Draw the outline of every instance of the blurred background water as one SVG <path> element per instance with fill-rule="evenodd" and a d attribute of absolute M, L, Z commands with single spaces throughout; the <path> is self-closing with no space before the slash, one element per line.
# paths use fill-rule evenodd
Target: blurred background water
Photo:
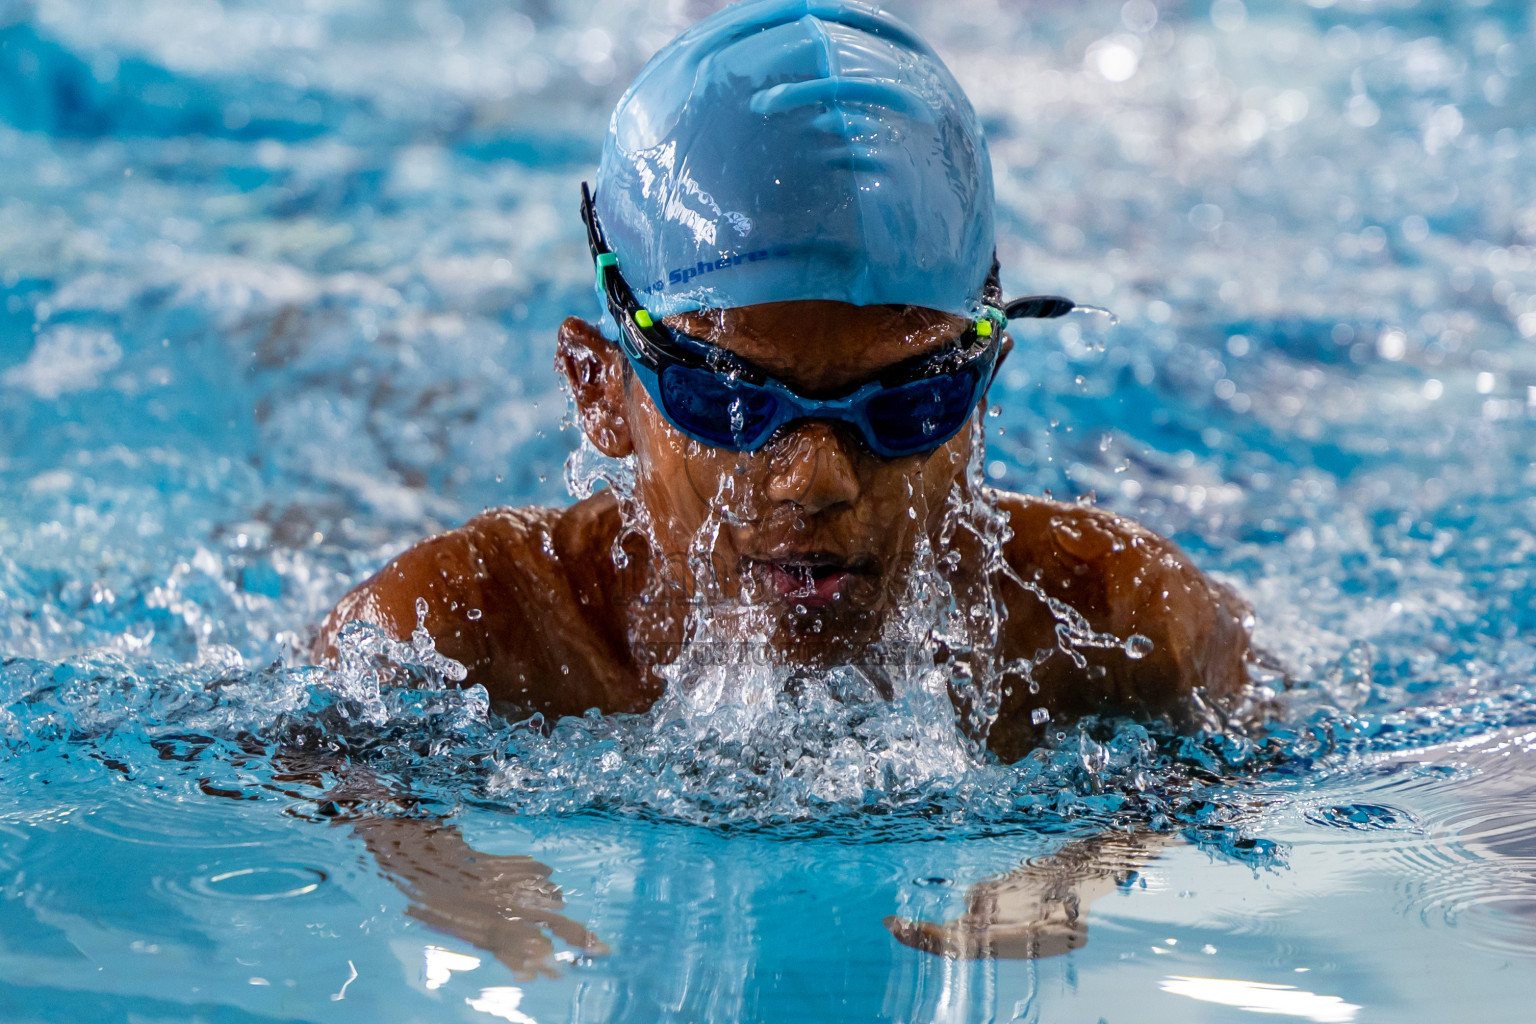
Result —
<path fill-rule="evenodd" d="M 654 49 L 718 3 L 678 1 L 0 0 L 0 722 L 11 754 L 0 768 L 0 1005 L 7 1020 L 1233 1020 L 1256 1008 L 1312 1020 L 1520 1020 L 1536 973 L 1536 713 L 1532 705 L 1536 382 L 1536 27 L 1525 4 L 1499 1 L 893 2 L 952 66 L 983 116 L 996 168 L 1004 281 L 1009 293 L 1054 292 L 1115 309 L 1122 324 L 1026 325 L 995 390 L 988 474 L 1003 486 L 1094 499 L 1171 535 L 1256 603 L 1258 639 L 1301 684 L 1268 767 L 1219 807 L 1253 812 L 1214 844 L 1177 846 L 1093 910 L 1085 949 L 1038 963 L 945 961 L 896 946 L 878 922 L 888 912 L 941 920 L 973 882 L 1042 852 L 1082 795 L 1050 770 L 1001 785 L 1013 808 L 1056 806 L 1062 818 L 954 833 L 912 822 L 867 842 L 868 821 L 745 835 L 488 795 L 483 785 L 437 790 L 477 850 L 538 857 L 613 954 L 532 983 L 427 922 L 348 831 L 307 820 L 319 795 L 258 756 L 274 724 L 326 713 L 329 677 L 300 667 L 308 631 L 340 594 L 414 540 L 496 504 L 563 503 L 562 464 L 575 442 L 551 368 L 555 325 L 596 311 L 575 203 L 619 92 Z M 472 706 L 398 699 L 400 771 L 430 774 L 442 754 L 506 757 L 503 731 Z M 423 971 L 425 945 L 482 958 L 474 972 Z"/>

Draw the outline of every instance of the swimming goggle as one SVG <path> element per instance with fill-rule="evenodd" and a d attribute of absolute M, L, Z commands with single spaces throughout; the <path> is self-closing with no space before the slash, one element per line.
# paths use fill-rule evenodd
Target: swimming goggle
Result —
<path fill-rule="evenodd" d="M 1002 330 L 1009 317 L 1056 317 L 1074 309 L 1072 301 L 1054 296 L 1035 296 L 986 309 L 955 342 L 938 352 L 899 363 L 842 398 L 809 399 L 728 350 L 672 329 L 657 320 L 636 299 L 605 240 L 587 183 L 582 184 L 582 212 L 601 290 L 620 329 L 620 345 L 659 412 L 677 431 L 700 443 L 727 450 L 751 452 L 762 448 L 782 426 L 802 419 L 837 420 L 853 426 L 868 449 L 878 456 L 892 458 L 930 452 L 951 439 L 964 427 L 990 385 L 1000 361 Z"/>

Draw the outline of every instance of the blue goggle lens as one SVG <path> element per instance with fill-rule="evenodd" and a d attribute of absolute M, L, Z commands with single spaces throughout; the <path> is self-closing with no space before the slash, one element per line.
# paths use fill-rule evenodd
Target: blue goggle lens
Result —
<path fill-rule="evenodd" d="M 902 456 L 932 450 L 952 437 L 965 423 L 979 399 L 980 370 L 973 368 L 921 379 L 878 391 L 854 409 L 833 411 L 808 403 L 801 409 L 773 391 L 744 381 L 732 380 L 707 369 L 674 364 L 663 368 L 658 377 L 659 404 L 672 425 L 699 442 L 730 450 L 749 451 L 762 447 L 779 424 L 820 415 L 855 424 L 868 447 L 882 456 Z"/>
<path fill-rule="evenodd" d="M 664 367 L 659 376 L 659 397 L 664 412 L 677 427 L 694 439 L 713 446 L 734 450 L 749 450 L 760 446 L 771 432 L 781 402 L 775 394 L 750 384 L 722 377 L 709 370 L 678 365 Z"/>
<path fill-rule="evenodd" d="M 933 449 L 954 435 L 965 423 L 979 399 L 977 392 L 978 375 L 974 370 L 954 373 L 922 379 L 882 391 L 871 397 L 865 408 L 869 434 L 887 454 L 904 455 Z"/>

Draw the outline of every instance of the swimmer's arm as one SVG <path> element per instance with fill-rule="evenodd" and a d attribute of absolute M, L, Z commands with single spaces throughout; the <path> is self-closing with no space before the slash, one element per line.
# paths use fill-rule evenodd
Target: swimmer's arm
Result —
<path fill-rule="evenodd" d="M 564 892 L 551 880 L 552 868 L 526 855 L 489 855 L 469 847 L 456 823 L 410 817 L 364 817 L 352 822 L 353 835 L 362 839 L 383 874 L 409 898 L 408 916 L 492 954 L 521 980 L 559 976 L 552 957 L 556 938 L 585 956 L 605 955 L 609 948 L 583 924 L 564 915 Z"/>
<path fill-rule="evenodd" d="M 1001 502 L 1015 532 L 1006 554 L 1019 580 L 1003 584 L 1010 618 L 1006 628 L 1011 653 L 1028 657 L 1036 651 L 1050 651 L 1034 674 L 1040 691 L 1032 695 L 1023 680 L 1014 680 L 1013 693 L 1004 699 L 1004 717 L 1021 718 L 1027 731 L 1032 710 L 1043 706 L 1054 716 L 1178 708 L 1196 687 L 1217 699 L 1237 694 L 1245 685 L 1250 607 L 1230 589 L 1203 574 L 1174 543 L 1130 521 L 1098 509 L 1006 494 Z M 1081 667 L 1056 645 L 1054 614 L 1028 584 L 1081 613 L 1095 632 L 1126 640 L 1136 634 L 1150 641 L 1150 649 L 1137 659 L 1118 646 L 1104 649 L 1078 648 L 1088 666 Z"/>
<path fill-rule="evenodd" d="M 564 914 L 564 892 L 551 879 L 552 869 L 529 856 L 488 854 L 475 850 L 464 840 L 460 827 L 451 821 L 420 817 L 422 799 L 339 757 L 290 750 L 277 758 L 289 781 L 322 787 L 328 776 L 336 782 L 316 799 L 318 813 L 338 825 L 350 825 L 354 836 L 362 840 L 383 875 L 409 898 L 408 916 L 492 954 L 521 980 L 532 980 L 539 975 L 558 976 L 553 956 L 555 939 L 589 957 L 607 953 L 607 946 L 588 928 Z"/>
<path fill-rule="evenodd" d="M 1008 874 L 977 883 L 967 893 L 967 910 L 956 918 L 941 924 L 888 916 L 883 923 L 897 940 L 914 948 L 953 959 L 1036 959 L 1063 954 L 1082 947 L 1088 940 L 1087 906 L 1094 900 L 1131 883 L 1142 868 L 1155 860 L 1176 837 L 1144 830 L 1130 833 L 1107 833 L 1068 843 L 1051 856 L 1027 862 Z"/>
<path fill-rule="evenodd" d="M 359 620 L 377 625 L 396 639 L 408 639 L 417 625 L 417 600 L 426 603 L 425 626 L 439 652 L 463 664 L 468 669 L 464 685 L 482 685 L 503 713 L 528 714 L 539 712 L 551 719 L 599 707 L 606 712 L 643 710 L 619 681 L 600 672 L 605 648 L 593 637 L 578 609 L 584 603 L 572 596 L 568 566 L 589 564 L 592 559 L 558 557 L 562 545 L 548 527 L 549 514 L 537 509 L 502 509 L 485 512 L 460 528 L 419 542 L 345 597 L 325 620 L 313 649 L 317 662 L 335 664 L 337 636 L 348 621 Z M 588 604 L 602 601 L 596 585 L 583 581 Z"/>
<path fill-rule="evenodd" d="M 355 620 L 376 625 L 396 640 L 408 640 L 418 623 L 418 600 L 425 602 L 426 612 L 424 623 L 439 652 L 467 666 L 473 684 L 494 659 L 486 631 L 487 573 L 474 531 L 466 527 L 423 540 L 390 562 L 379 572 L 346 595 L 322 623 L 311 653 L 318 664 L 334 664 L 338 658 L 337 639 L 343 626 Z"/>

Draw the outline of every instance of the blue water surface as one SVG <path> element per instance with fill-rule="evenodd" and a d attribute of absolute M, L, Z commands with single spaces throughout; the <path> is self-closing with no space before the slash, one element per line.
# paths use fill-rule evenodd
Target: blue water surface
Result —
<path fill-rule="evenodd" d="M 734 771 L 723 747 L 691 764 L 649 723 L 562 722 L 549 738 L 491 715 L 476 694 L 444 690 L 428 651 L 396 649 L 409 679 L 306 667 L 309 631 L 340 595 L 414 540 L 494 505 L 568 502 L 561 467 L 577 443 L 550 365 L 559 320 L 597 312 L 575 203 L 618 94 L 649 54 L 716 3 L 693 0 L 113 0 L 0 0 L 0 874 L 0 1019 L 7 1021 L 1084 1021 L 1521 1021 L 1536 987 L 1536 461 L 1536 27 L 1524 3 L 1369 0 L 892 3 L 948 60 L 983 116 L 996 168 L 1005 287 L 1112 307 L 1122 320 L 1025 325 L 995 388 L 986 473 L 1002 487 L 1091 499 L 1167 533 L 1256 605 L 1256 639 L 1292 681 L 1267 732 L 1177 733 L 1114 722 L 1071 728 L 1022 764 L 854 791 Z M 1141 851 L 1082 882 L 1087 944 L 1050 959 L 950 959 L 899 945 L 882 919 L 950 920 L 990 878 L 1047 878 L 1066 852 L 1128 827 Z"/>

